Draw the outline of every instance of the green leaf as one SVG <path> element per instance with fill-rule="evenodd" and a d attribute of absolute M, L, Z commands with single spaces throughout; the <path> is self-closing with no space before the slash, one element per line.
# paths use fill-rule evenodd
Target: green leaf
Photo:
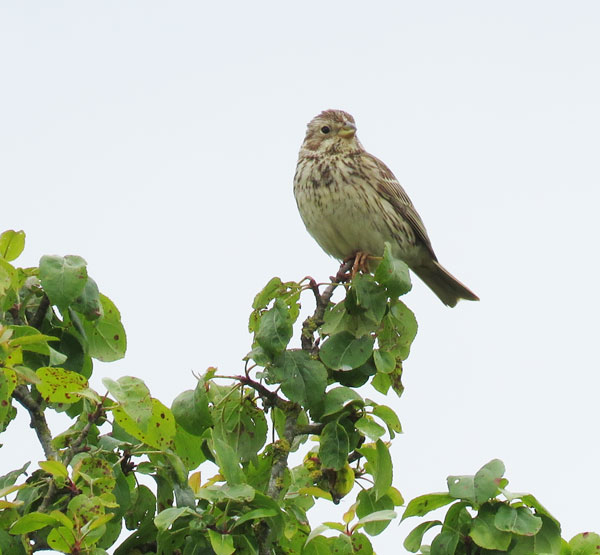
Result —
<path fill-rule="evenodd" d="M 376 374 L 377 370 L 372 358 L 369 358 L 366 363 L 352 370 L 346 371 L 332 371 L 331 377 L 336 382 L 344 386 L 356 389 L 368 382 L 370 377 Z"/>
<path fill-rule="evenodd" d="M 356 526 L 363 526 L 369 522 L 390 521 L 397 517 L 396 511 L 391 510 L 381 510 L 370 514 L 362 518 L 357 522 Z"/>
<path fill-rule="evenodd" d="M 372 488 L 367 490 L 363 490 L 358 494 L 357 499 L 358 504 L 356 508 L 356 514 L 361 520 L 373 514 L 383 511 L 393 512 L 394 502 L 389 495 L 384 495 L 377 500 L 375 490 Z M 365 530 L 369 535 L 374 536 L 383 532 L 389 526 L 389 521 L 385 520 L 375 520 L 371 522 L 367 522 L 365 526 Z"/>
<path fill-rule="evenodd" d="M 377 461 L 373 464 L 374 468 L 374 492 L 375 490 L 377 500 L 383 496 L 388 490 L 392 484 L 393 470 L 392 460 L 387 447 L 385 443 L 379 439 L 376 442 Z"/>
<path fill-rule="evenodd" d="M 278 291 L 282 290 L 283 284 L 279 277 L 273 277 L 267 284 L 255 297 L 252 304 L 252 309 L 262 309 L 266 307 L 277 295 Z"/>
<path fill-rule="evenodd" d="M 11 486 L 15 483 L 21 474 L 24 474 L 31 463 L 27 462 L 20 468 L 10 472 L 0 477 L 0 490 L 6 487 Z"/>
<path fill-rule="evenodd" d="M 9 343 L 10 347 L 22 347 L 23 351 L 28 351 L 46 355 L 50 354 L 48 342 L 51 341 L 58 341 L 59 338 L 52 336 L 42 334 L 35 328 L 23 325 L 15 325 L 8 327 L 13 333 Z"/>
<path fill-rule="evenodd" d="M 95 320 L 103 316 L 104 313 L 97 284 L 89 275 L 81 293 L 74 301 L 71 305 L 73 309 L 83 315 L 87 320 Z"/>
<path fill-rule="evenodd" d="M 164 449 L 172 447 L 176 431 L 175 419 L 169 409 L 156 399 L 152 399 L 152 413 L 151 418 L 148 424 L 147 431 L 143 431 L 140 427 L 124 410 L 121 406 L 116 406 L 112 408 L 113 415 L 116 421 L 126 432 L 150 446 L 159 449 Z"/>
<path fill-rule="evenodd" d="M 342 532 L 346 531 L 346 527 L 344 524 L 335 522 L 324 522 L 323 525 L 330 529 L 335 530 Z"/>
<path fill-rule="evenodd" d="M 369 464 L 366 468 L 367 472 L 371 473 L 374 479 L 374 485 L 373 489 L 377 500 L 387 493 L 392 483 L 392 473 L 393 471 L 391 458 L 387 447 L 384 442 L 378 439 L 374 445 L 374 447 L 369 445 L 356 450 L 366 458 Z"/>
<path fill-rule="evenodd" d="M 42 285 L 52 304 L 56 305 L 63 310 L 70 305 L 83 292 L 87 279 L 87 273 L 86 262 L 83 258 L 73 255 L 68 255 L 64 257 L 44 255 L 40 260 L 39 267 L 39 275 Z"/>
<path fill-rule="evenodd" d="M 391 305 L 390 313 L 395 330 L 398 335 L 397 352 L 399 357 L 403 360 L 409 357 L 410 348 L 418 330 L 418 325 L 413 312 L 401 301 L 397 301 Z"/>
<path fill-rule="evenodd" d="M 474 483 L 474 475 L 461 475 L 459 476 L 448 476 L 447 479 L 448 488 L 450 495 L 456 499 L 459 499 L 469 501 L 472 505 L 477 505 L 475 488 Z"/>
<path fill-rule="evenodd" d="M 14 370 L 7 368 L 0 368 L 0 431 L 3 431 L 5 420 L 12 407 L 12 394 L 18 383 L 17 376 Z"/>
<path fill-rule="evenodd" d="M 430 549 L 430 553 L 434 555 L 454 555 L 460 536 L 456 531 L 444 529 L 433 539 Z"/>
<path fill-rule="evenodd" d="M 253 402 L 246 397 L 241 403 L 238 396 L 228 396 L 214 409 L 214 418 L 215 424 L 213 432 L 214 436 L 226 442 L 236 453 L 238 458 L 243 462 L 255 458 L 257 453 L 265 443 L 268 427 L 264 411 L 257 408 Z"/>
<path fill-rule="evenodd" d="M 41 381 L 36 384 L 36 388 L 42 396 L 47 402 L 73 404 L 80 400 L 78 392 L 82 391 L 88 387 L 88 382 L 82 375 L 62 368 L 54 367 L 42 367 L 37 370 L 36 374 Z"/>
<path fill-rule="evenodd" d="M 387 374 L 391 373 L 396 367 L 396 359 L 391 353 L 378 349 L 374 351 L 374 361 L 378 372 L 383 372 L 381 373 Z"/>
<path fill-rule="evenodd" d="M 279 354 L 286 348 L 292 336 L 292 323 L 286 306 L 283 300 L 279 299 L 275 300 L 273 307 L 262 315 L 256 336 L 256 340 L 261 347 L 272 356 Z"/>
<path fill-rule="evenodd" d="M 313 543 L 320 539 L 326 539 L 317 537 L 323 532 L 330 528 L 326 525 L 322 524 L 312 529 L 307 538 L 305 544 L 305 550 L 311 542 Z M 321 553 L 321 551 L 315 551 L 315 553 Z M 330 551 L 326 552 L 330 554 Z"/>
<path fill-rule="evenodd" d="M 0 257 L 9 262 L 16 259 L 23 251 L 25 243 L 25 232 L 21 230 L 20 231 L 8 230 L 0 234 Z"/>
<path fill-rule="evenodd" d="M 26 534 L 43 528 L 47 526 L 56 524 L 56 519 L 48 514 L 35 511 L 25 515 L 16 521 L 10 528 L 9 532 L 14 535 L 21 534 Z"/>
<path fill-rule="evenodd" d="M 19 287 L 18 275 L 16 269 L 7 261 L 0 257 L 0 310 L 8 310 L 17 300 L 16 291 Z"/>
<path fill-rule="evenodd" d="M 63 364 L 67 360 L 67 356 L 55 350 L 51 347 L 48 347 L 49 353 L 49 362 L 50 366 L 59 366 Z"/>
<path fill-rule="evenodd" d="M 207 459 L 203 449 L 203 441 L 196 436 L 188 433 L 182 428 L 178 426 L 176 430 L 176 434 L 174 439 L 175 447 L 175 451 L 185 465 L 188 471 L 190 471 L 196 468 Z"/>
<path fill-rule="evenodd" d="M 53 460 L 48 460 L 46 461 L 41 461 L 37 464 L 46 472 L 50 474 L 55 477 L 68 478 L 68 470 L 61 462 Z"/>
<path fill-rule="evenodd" d="M 239 465 L 239 457 L 229 444 L 215 436 L 214 430 L 212 442 L 216 460 L 218 464 L 220 471 L 227 481 L 229 485 L 237 485 L 246 481 L 242 470 Z"/>
<path fill-rule="evenodd" d="M 72 529 L 74 528 L 74 523 L 63 513 L 57 510 L 53 510 L 50 514 L 56 521 L 60 523 L 67 528 Z"/>
<path fill-rule="evenodd" d="M 540 517 L 534 516 L 527 507 L 521 507 L 515 508 L 503 503 L 499 507 L 495 517 L 495 526 L 500 530 L 514 533 L 519 535 L 532 536 L 536 534 L 542 528 L 542 521 Z"/>
<path fill-rule="evenodd" d="M 529 555 L 533 554 L 546 555 L 550 554 L 554 555 L 563 554 L 564 552 L 561 548 L 562 541 L 561 538 L 560 526 L 553 520 L 541 514 L 542 523 L 542 527 L 536 535 L 532 536 L 527 536 L 513 535 L 510 547 L 510 555 Z M 569 555 L 588 555 L 587 551 L 580 552 L 580 551 L 567 548 Z M 588 553 L 599 553 L 593 550 Z"/>
<path fill-rule="evenodd" d="M 423 516 L 432 511 L 451 503 L 456 500 L 452 495 L 445 493 L 433 493 L 420 496 L 413 499 L 409 502 L 403 514 L 401 521 L 412 516 Z"/>
<path fill-rule="evenodd" d="M 322 401 L 327 383 L 327 370 L 320 362 L 311 358 L 306 351 L 299 350 L 287 350 L 277 359 L 275 364 L 268 371 L 269 383 L 281 383 L 282 390 L 289 400 L 299 403 L 308 408 L 314 407 Z"/>
<path fill-rule="evenodd" d="M 383 405 L 378 405 L 373 408 L 373 415 L 379 417 L 386 425 L 391 439 L 395 438 L 395 433 L 402 433 L 402 427 L 398 417 L 394 411 L 390 407 Z"/>
<path fill-rule="evenodd" d="M 357 430 L 367 437 L 374 441 L 375 441 L 381 437 L 385 434 L 385 429 L 371 419 L 366 417 L 361 417 L 355 424 Z"/>
<path fill-rule="evenodd" d="M 376 391 L 385 395 L 389 390 L 391 386 L 391 377 L 387 374 L 378 373 L 372 378 L 371 384 Z"/>
<path fill-rule="evenodd" d="M 380 323 L 385 313 L 387 306 L 387 297 L 385 293 L 374 281 L 373 277 L 368 274 L 359 274 L 354 279 L 352 283 L 352 290 L 355 292 L 357 308 L 361 310 L 363 318 L 367 320 L 376 326 Z"/>
<path fill-rule="evenodd" d="M 92 520 L 101 514 L 104 514 L 104 505 L 103 500 L 99 497 L 86 494 L 78 494 L 69 501 L 67 508 L 67 515 L 75 521 L 86 523 Z"/>
<path fill-rule="evenodd" d="M 463 535 L 463 536 L 467 535 L 471 525 L 472 519 L 467 507 L 471 507 L 469 503 L 464 501 L 458 502 L 451 505 L 447 511 L 444 519 L 443 530 L 449 530 Z"/>
<path fill-rule="evenodd" d="M 403 295 L 411 290 L 412 286 L 408 266 L 402 261 L 394 257 L 393 258 L 391 244 L 386 241 L 385 245 L 383 258 L 376 269 L 375 274 L 375 278 L 378 282 L 386 287 L 390 297 L 397 297 Z"/>
<path fill-rule="evenodd" d="M 422 543 L 423 537 L 427 531 L 434 527 L 442 524 L 439 520 L 430 521 L 424 522 L 420 524 L 412 530 L 406 538 L 403 544 L 406 550 L 412 553 L 416 553 L 420 548 Z"/>
<path fill-rule="evenodd" d="M 393 502 L 394 506 L 399 506 L 404 505 L 404 500 L 402 495 L 394 486 L 390 487 L 386 494 L 387 498 L 388 496 L 392 502 Z"/>
<path fill-rule="evenodd" d="M 84 493 L 88 494 L 93 492 L 97 497 L 103 494 L 111 494 L 116 484 L 116 480 L 112 470 L 111 464 L 102 458 L 86 454 L 81 456 L 73 466 L 73 480 Z"/>
<path fill-rule="evenodd" d="M 212 425 L 212 420 L 207 391 L 209 381 L 208 377 L 204 376 L 199 379 L 194 391 L 194 395 L 195 411 L 196 411 L 200 421 L 204 423 L 208 426 Z"/>
<path fill-rule="evenodd" d="M 341 331 L 353 331 L 349 321 L 350 317 L 346 309 L 344 302 L 340 302 L 332 307 L 324 313 L 323 321 L 325 321 L 321 327 L 321 332 L 324 334 L 331 335 Z"/>
<path fill-rule="evenodd" d="M 486 503 L 481 506 L 477 516 L 473 519 L 469 535 L 477 545 L 485 549 L 506 551 L 511 542 L 512 533 L 498 530 L 495 525 L 495 509 L 490 503 Z"/>
<path fill-rule="evenodd" d="M 96 530 L 111 520 L 115 515 L 111 513 L 107 513 L 99 516 L 90 521 L 86 526 L 87 530 L 91 531 Z"/>
<path fill-rule="evenodd" d="M 578 534 L 571 539 L 568 544 L 571 550 L 571 555 L 600 555 L 600 535 L 595 533 L 587 532 Z"/>
<path fill-rule="evenodd" d="M 146 523 L 151 522 L 154 528 L 153 520 L 156 512 L 157 501 L 155 496 L 151 490 L 145 485 L 140 485 L 132 491 L 132 500 L 131 505 L 124 516 L 126 527 L 131 530 L 139 528 Z"/>
<path fill-rule="evenodd" d="M 556 518 L 531 494 L 522 494 L 518 497 L 520 497 L 524 504 L 531 508 L 535 509 L 537 515 L 544 515 L 551 519 L 559 528 L 560 525 Z"/>
<path fill-rule="evenodd" d="M 211 529 L 208 529 L 208 533 L 211 546 L 216 554 L 217 555 L 230 555 L 235 552 L 234 541 L 232 536 L 228 534 L 221 534 Z"/>
<path fill-rule="evenodd" d="M 146 432 L 152 417 L 152 399 L 149 390 L 146 385 L 141 379 L 129 376 L 125 376 L 120 378 L 116 381 L 109 378 L 103 378 L 102 382 L 109 392 L 119 404 L 121 408 L 135 423 L 141 431 Z"/>
<path fill-rule="evenodd" d="M 75 538 L 72 529 L 62 526 L 52 529 L 48 535 L 47 540 L 48 544 L 53 550 L 65 553 L 71 553 L 75 542 Z"/>
<path fill-rule="evenodd" d="M 93 321 L 87 320 L 83 320 L 82 324 L 88 341 L 89 355 L 104 362 L 110 362 L 118 360 L 124 357 L 126 350 L 126 334 L 120 318 L 120 313 L 112 301 L 104 295 L 99 295 L 103 316 Z"/>
<path fill-rule="evenodd" d="M 165 509 L 158 514 L 154 519 L 155 525 L 159 531 L 164 531 L 168 529 L 179 517 L 185 514 L 189 514 L 193 515 L 196 513 L 188 507 L 180 507 L 178 508 L 169 508 Z"/>
<path fill-rule="evenodd" d="M 366 336 L 355 338 L 350 332 L 344 331 L 330 336 L 320 349 L 320 357 L 325 365 L 334 370 L 350 370 L 358 367 L 365 363 L 371 357 L 373 350 L 374 338 L 370 336 Z"/>
<path fill-rule="evenodd" d="M 242 515 L 235 523 L 231 529 L 234 529 L 242 524 L 251 520 L 257 519 L 261 519 L 269 517 L 277 516 L 279 514 L 274 509 L 264 508 L 252 510 Z"/>
<path fill-rule="evenodd" d="M 208 407 L 208 401 L 204 388 L 204 384 L 201 384 L 201 393 L 197 395 L 194 390 L 187 390 L 179 394 L 172 403 L 171 410 L 178 425 L 190 434 L 201 436 L 206 428 L 212 424 L 212 419 Z M 204 403 L 198 401 L 204 400 Z"/>
<path fill-rule="evenodd" d="M 346 407 L 351 404 L 353 404 L 358 407 L 364 406 L 364 401 L 360 395 L 354 390 L 344 386 L 336 387 L 328 391 L 325 397 L 324 408 L 321 418 L 334 415 L 342 411 Z"/>
<path fill-rule="evenodd" d="M 494 459 L 482 467 L 474 476 L 475 501 L 479 504 L 483 503 L 488 500 L 494 498 L 499 492 L 500 483 L 505 471 L 505 467 L 502 461 L 498 459 Z"/>
<path fill-rule="evenodd" d="M 319 457 L 324 467 L 338 470 L 345 466 L 349 450 L 349 439 L 345 428 L 336 421 L 334 421 L 325 425 L 321 434 L 320 439 Z"/>
<path fill-rule="evenodd" d="M 202 487 L 198 490 L 197 497 L 215 502 L 219 501 L 228 500 L 234 501 L 242 503 L 247 503 L 253 500 L 257 492 L 250 485 L 243 483 L 235 485 L 226 484 L 220 485 L 215 485 Z"/>

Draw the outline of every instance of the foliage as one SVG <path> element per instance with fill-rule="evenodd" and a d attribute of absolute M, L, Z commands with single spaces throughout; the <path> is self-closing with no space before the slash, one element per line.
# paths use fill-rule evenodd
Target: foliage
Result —
<path fill-rule="evenodd" d="M 476 555 L 489 553 L 519 555 L 553 554 L 568 555 L 591 555 L 600 553 L 600 536 L 592 533 L 577 534 L 569 543 L 561 539 L 560 524 L 534 496 L 528 493 L 512 493 L 505 489 L 509 481 L 503 477 L 505 469 L 502 461 L 495 459 L 483 466 L 475 475 L 449 476 L 447 480 L 448 492 L 427 494 L 410 500 L 401 519 L 416 516 L 423 516 L 436 509 L 450 504 L 443 522 L 436 520 L 421 523 L 410 533 L 404 542 L 404 547 L 411 553 L 419 552 L 429 555 L 454 554 L 459 555 Z M 422 545 L 423 537 L 429 530 L 441 526 L 441 531 L 434 537 L 430 546 Z"/>
<path fill-rule="evenodd" d="M 383 532 L 396 515 L 394 508 L 405 503 L 394 485 L 389 443 L 403 430 L 393 409 L 362 396 L 358 388 L 368 384 L 381 393 L 402 394 L 402 366 L 418 328 L 413 314 L 398 297 L 411 289 L 407 268 L 387 250 L 375 274 L 349 277 L 350 264 L 344 264 L 331 283 L 319 285 L 309 278 L 293 283 L 274 278 L 255 296 L 248 326 L 254 341 L 239 375 L 223 376 L 213 367 L 197 378 L 195 387 L 180 393 L 169 408 L 154 397 L 139 377 L 104 378 L 105 392 L 90 388 L 94 359 L 109 362 L 124 357 L 127 340 L 118 309 L 88 274 L 85 260 L 77 256 L 43 256 L 37 268 L 19 268 L 11 264 L 24 250 L 25 233 L 8 231 L 0 235 L 0 432 L 12 423 L 18 408 L 27 411 L 46 458 L 34 467 L 28 462 L 0 478 L 0 553 L 23 554 L 50 548 L 63 553 L 178 553 L 188 555 L 246 553 L 269 554 L 373 553 L 369 537 Z M 423 515 L 435 508 L 452 503 L 445 521 L 419 524 L 406 541 L 407 550 L 435 553 L 484 553 L 516 547 L 523 553 L 532 546 L 561 546 L 559 523 L 530 495 L 506 493 L 501 462 L 493 461 L 473 477 L 457 477 L 449 482 L 449 493 L 425 496 L 409 502 L 403 517 Z M 320 497 L 335 504 L 348 495 L 355 500 L 339 521 L 311 528 L 306 514 Z M 300 349 L 290 346 L 303 294 L 313 294 L 317 308 L 300 326 Z M 45 417 L 51 412 L 66 413 L 72 426 L 52 437 Z M 591 553 L 589 534 L 563 543 L 561 553 Z M 430 548 L 420 547 L 426 530 L 442 525 Z M 330 301 L 337 286 L 346 293 L 340 303 Z M 506 501 L 496 499 L 501 491 Z"/>

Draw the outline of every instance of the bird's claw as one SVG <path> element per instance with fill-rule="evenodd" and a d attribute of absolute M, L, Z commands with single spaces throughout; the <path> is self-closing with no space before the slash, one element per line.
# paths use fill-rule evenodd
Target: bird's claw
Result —
<path fill-rule="evenodd" d="M 370 255 L 366 252 L 359 251 L 355 254 L 354 261 L 352 268 L 351 276 L 353 280 L 358 272 L 369 273 L 368 262 Z"/>

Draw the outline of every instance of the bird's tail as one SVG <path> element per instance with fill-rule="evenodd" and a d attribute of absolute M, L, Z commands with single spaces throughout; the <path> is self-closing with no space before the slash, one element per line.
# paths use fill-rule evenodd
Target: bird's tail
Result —
<path fill-rule="evenodd" d="M 460 299 L 478 301 L 479 299 L 475 294 L 453 276 L 442 266 L 437 261 L 432 260 L 425 265 L 416 266 L 411 268 L 419 277 L 440 299 L 447 306 L 454 307 Z"/>

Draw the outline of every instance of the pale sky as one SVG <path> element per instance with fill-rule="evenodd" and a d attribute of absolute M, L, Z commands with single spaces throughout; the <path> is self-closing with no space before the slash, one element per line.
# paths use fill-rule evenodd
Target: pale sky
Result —
<path fill-rule="evenodd" d="M 101 376 L 133 375 L 144 379 L 154 396 L 168 405 L 177 394 L 196 385 L 192 374 L 213 365 L 226 374 L 239 373 L 251 341 L 246 326 L 253 295 L 273 276 L 298 280 L 308 274 L 322 282 L 338 268 L 305 231 L 292 194 L 292 177 L 307 122 L 323 109 L 338 108 L 353 113 L 364 148 L 385 161 L 406 189 L 424 221 L 440 261 L 482 299 L 447 309 L 415 276 L 413 291 L 404 298 L 421 325 L 404 373 L 405 396 L 386 400 L 399 414 L 405 433 L 394 441 L 395 485 L 406 498 L 445 489 L 448 474 L 470 474 L 494 457 L 506 462 L 510 490 L 532 492 L 561 521 L 566 539 L 583 530 L 600 531 L 597 433 L 599 400 L 598 317 L 600 166 L 600 3 L 593 1 L 442 1 L 167 2 L 139 1 L 1 3 L 0 8 L 1 95 L 0 138 L 1 229 L 25 229 L 28 241 L 19 265 L 35 265 L 43 254 L 79 254 L 88 261 L 90 274 L 121 311 L 129 342 L 128 355 L 119 363 L 96 365 L 93 384 L 102 393 Z M 0 474 L 43 457 L 24 414 L 1 438 Z M 394 523 L 372 542 L 380 554 L 393 552 L 419 519 L 399 527 Z M 309 515 L 313 526 L 335 517 L 330 510 Z M 306 294 L 303 310 L 312 312 L 313 300 Z M 363 395 L 383 400 L 367 388 Z"/>

